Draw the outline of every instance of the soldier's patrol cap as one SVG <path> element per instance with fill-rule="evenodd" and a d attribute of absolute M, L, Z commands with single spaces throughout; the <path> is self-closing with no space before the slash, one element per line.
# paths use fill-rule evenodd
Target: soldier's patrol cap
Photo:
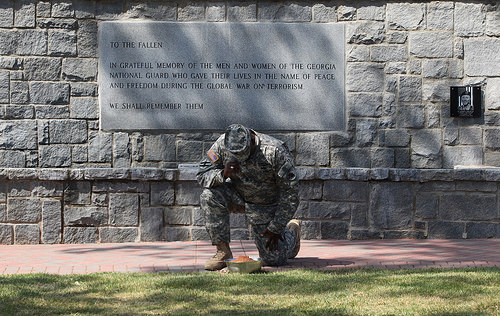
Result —
<path fill-rule="evenodd" d="M 251 136 L 250 130 L 244 126 L 240 124 L 233 124 L 228 126 L 225 132 L 224 144 L 226 148 L 236 159 L 240 161 L 245 160 L 248 158 L 250 152 Z"/>

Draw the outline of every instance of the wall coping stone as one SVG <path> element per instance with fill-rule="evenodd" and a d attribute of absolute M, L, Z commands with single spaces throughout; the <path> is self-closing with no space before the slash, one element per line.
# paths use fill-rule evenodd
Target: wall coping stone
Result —
<path fill-rule="evenodd" d="M 458 181 L 487 181 L 500 182 L 500 168 L 488 167 L 474 167 L 468 168 L 464 167 L 453 169 L 407 169 L 385 168 L 333 168 L 297 167 L 299 179 L 304 181 L 319 180 L 381 181 L 404 182 L 420 182 L 443 181 L 447 182 Z M 0 180 L 30 180 L 53 181 L 80 180 L 119 180 L 142 181 L 196 181 L 197 164 L 181 164 L 176 168 L 167 169 L 150 167 L 146 168 L 73 168 L 68 169 L 56 168 L 0 168 Z"/>

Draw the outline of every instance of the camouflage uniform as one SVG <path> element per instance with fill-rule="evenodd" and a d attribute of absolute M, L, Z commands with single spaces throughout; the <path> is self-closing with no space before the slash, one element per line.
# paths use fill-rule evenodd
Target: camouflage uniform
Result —
<path fill-rule="evenodd" d="M 253 154 L 240 164 L 241 171 L 227 179 L 223 178 L 224 166 L 234 158 L 226 147 L 223 135 L 215 142 L 209 150 L 206 157 L 201 161 L 197 177 L 199 183 L 204 189 L 200 197 L 201 207 L 205 214 L 206 228 L 214 245 L 223 242 L 230 243 L 229 214 L 233 210 L 244 207 L 247 218 L 251 225 L 257 248 L 264 265 L 281 265 L 285 264 L 296 242 L 294 234 L 285 226 L 291 220 L 298 206 L 298 196 L 297 189 L 298 181 L 292 157 L 284 143 L 270 136 L 252 131 L 256 134 L 255 141 L 256 148 Z M 279 240 L 278 251 L 268 251 L 265 247 L 268 237 L 260 237 L 266 228 L 273 233 L 281 234 L 283 241 Z"/>

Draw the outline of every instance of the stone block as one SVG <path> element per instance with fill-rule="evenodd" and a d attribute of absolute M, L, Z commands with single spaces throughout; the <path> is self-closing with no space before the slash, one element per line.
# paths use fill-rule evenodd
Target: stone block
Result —
<path fill-rule="evenodd" d="M 409 31 L 423 29 L 426 21 L 425 16 L 426 7 L 424 3 L 388 3 L 386 16 L 388 23 L 389 29 L 394 30 L 400 30 Z"/>
<path fill-rule="evenodd" d="M 466 235 L 468 239 L 473 239 L 494 238 L 500 238 L 500 224 L 496 223 L 486 223 L 468 222 L 465 229 Z"/>
<path fill-rule="evenodd" d="M 32 182 L 32 195 L 35 197 L 44 197 L 42 198 L 51 197 L 62 197 L 63 195 L 63 183 L 59 182 L 51 181 L 36 181 Z"/>
<path fill-rule="evenodd" d="M 307 240 L 314 239 L 320 239 L 320 222 L 316 221 L 301 221 L 301 239 Z"/>
<path fill-rule="evenodd" d="M 334 5 L 326 3 L 318 3 L 313 5 L 312 11 L 313 17 L 313 22 L 321 23 L 332 22 L 337 22 L 336 8 Z"/>
<path fill-rule="evenodd" d="M 16 106 L 18 105 L 14 106 L 7 106 L 5 109 L 5 116 L 4 118 L 8 120 L 13 119 L 13 120 L 20 119 L 34 119 L 34 107 L 32 106 L 26 105 L 22 105 Z"/>
<path fill-rule="evenodd" d="M 384 139 L 383 144 L 384 146 L 393 147 L 405 147 L 409 145 L 411 137 L 408 131 L 404 129 L 389 129 L 384 131 Z M 411 123 L 411 118 L 410 121 Z"/>
<path fill-rule="evenodd" d="M 338 8 L 338 21 L 351 21 L 355 20 L 356 16 L 356 8 L 351 6 L 341 5 Z"/>
<path fill-rule="evenodd" d="M 49 128 L 50 142 L 54 144 L 72 144 L 83 143 L 87 142 L 87 122 L 84 120 L 51 120 L 49 123 Z"/>
<path fill-rule="evenodd" d="M 113 133 L 113 167 L 124 168 L 130 167 L 131 158 L 130 145 L 130 139 L 128 133 Z"/>
<path fill-rule="evenodd" d="M 387 62 L 385 68 L 385 73 L 389 75 L 396 74 L 406 74 L 407 72 L 407 63 L 405 62 Z"/>
<path fill-rule="evenodd" d="M 145 136 L 145 152 L 144 156 L 145 160 L 150 161 L 176 161 L 175 152 L 176 147 L 175 144 L 175 135 L 167 135 L 163 134 L 161 135 L 149 135 Z"/>
<path fill-rule="evenodd" d="M 226 18 L 226 6 L 224 2 L 208 2 L 206 5 L 205 14 L 206 20 L 209 22 L 224 22 Z M 175 21 L 175 17 L 174 15 L 174 19 Z"/>
<path fill-rule="evenodd" d="M 194 241 L 205 240 L 209 241 L 210 239 L 210 237 L 208 233 L 205 228 L 192 228 L 191 231 L 191 240 Z"/>
<path fill-rule="evenodd" d="M 62 209 L 60 200 L 44 200 L 42 206 L 42 242 L 45 244 L 56 244 L 61 243 L 62 239 Z"/>
<path fill-rule="evenodd" d="M 31 98 L 31 102 L 35 104 L 69 104 L 69 94 L 70 86 L 68 83 L 56 82 L 30 82 L 29 89 Z"/>
<path fill-rule="evenodd" d="M 36 121 L 22 120 L 16 120 L 14 121 L 4 121 L 0 122 L 0 149 L 18 150 L 22 150 L 37 149 L 37 134 Z"/>
<path fill-rule="evenodd" d="M 77 20 L 73 19 L 50 18 L 38 18 L 37 21 L 37 25 L 39 28 L 43 28 L 65 30 L 75 30 L 78 28 L 78 24 Z"/>
<path fill-rule="evenodd" d="M 188 182 L 186 183 L 176 183 L 175 188 L 176 195 L 175 196 L 175 201 L 177 205 L 199 205 L 199 199 L 202 189 L 197 183 Z"/>
<path fill-rule="evenodd" d="M 77 52 L 79 57 L 98 57 L 98 45 L 97 28 L 98 30 L 97 22 L 92 20 L 79 20 L 79 27 L 77 33 Z"/>
<path fill-rule="evenodd" d="M 454 147 L 445 146 L 443 153 L 443 168 L 453 168 L 458 165 L 481 165 L 483 162 L 483 148 L 480 146 L 452 146 Z"/>
<path fill-rule="evenodd" d="M 330 135 L 330 147 L 345 147 L 351 144 L 352 140 L 350 133 L 346 132 L 340 131 L 338 132 L 332 132 Z"/>
<path fill-rule="evenodd" d="M 63 1 L 59 1 L 52 4 L 52 16 L 61 18 L 68 17 L 74 17 L 74 13 L 73 4 L 70 2 Z"/>
<path fill-rule="evenodd" d="M 452 193 L 441 196 L 441 200 L 439 213 L 440 219 L 449 221 L 484 220 L 492 220 L 498 218 L 496 195 L 489 193 Z"/>
<path fill-rule="evenodd" d="M 108 223 L 108 213 L 107 208 L 103 207 L 98 207 L 91 206 L 87 207 L 65 207 L 64 212 L 64 226 L 78 226 L 97 227 L 109 224 Z"/>
<path fill-rule="evenodd" d="M 14 18 L 14 4 L 12 0 L 8 0 L 1 6 L 0 7 L 0 27 L 5 28 L 3 27 L 8 28 L 13 26 Z"/>
<path fill-rule="evenodd" d="M 0 224 L 0 245 L 11 245 L 13 242 L 13 226 L 11 225 L 4 224 Z M 1 14 L 2 14 L 0 10 L 0 22 L 1 20 Z"/>
<path fill-rule="evenodd" d="M 486 23 L 486 34 L 490 36 L 499 36 L 500 34 L 500 11 L 496 10 L 498 11 L 487 12 Z"/>
<path fill-rule="evenodd" d="M 140 241 L 159 241 L 164 239 L 163 234 L 164 233 L 163 224 L 164 209 L 160 207 L 147 207 L 141 209 Z"/>
<path fill-rule="evenodd" d="M 368 209 L 369 209 L 367 205 L 363 203 L 358 203 L 354 204 L 354 203 L 350 205 L 352 205 L 351 214 L 351 218 L 350 225 L 353 227 L 368 227 L 369 224 L 368 219 Z"/>
<path fill-rule="evenodd" d="M 408 54 L 406 46 L 398 45 L 389 45 L 387 46 L 375 46 L 371 48 L 371 61 L 376 62 L 385 62 L 404 61 L 408 61 Z"/>
<path fill-rule="evenodd" d="M 412 152 L 412 166 L 415 168 L 442 168 L 442 160 L 441 151 L 442 149 L 441 132 L 440 130 L 415 130 L 412 136 L 411 150 Z"/>
<path fill-rule="evenodd" d="M 449 102 L 450 98 L 450 86 L 460 85 L 461 80 L 438 80 L 440 81 L 432 80 L 424 80 L 422 90 L 422 97 L 424 101 L 437 102 Z"/>
<path fill-rule="evenodd" d="M 468 38 L 464 40 L 464 68 L 465 74 L 472 77 L 475 76 L 486 76 L 491 77 L 500 76 L 500 52 L 497 47 L 500 47 L 500 38 L 480 37 L 482 38 Z"/>
<path fill-rule="evenodd" d="M 84 178 L 87 180 L 119 180 L 130 179 L 129 169 L 125 168 L 89 168 L 84 170 Z M 122 187 L 127 188 L 127 184 L 117 183 L 116 187 L 120 188 Z"/>
<path fill-rule="evenodd" d="M 451 58 L 453 55 L 453 33 L 444 31 L 442 32 L 411 32 L 409 35 L 409 40 L 410 54 L 416 57 L 425 58 Z"/>
<path fill-rule="evenodd" d="M 13 181 L 7 183 L 7 193 L 9 197 L 30 197 L 31 195 L 32 189 L 31 182 L 25 181 Z"/>
<path fill-rule="evenodd" d="M 38 225 L 34 224 L 20 224 L 18 225 L 14 225 L 14 236 L 15 244 L 39 244 L 40 242 L 40 229 Z"/>
<path fill-rule="evenodd" d="M 11 80 L 10 83 L 10 103 L 15 104 L 26 104 L 30 102 L 29 83 L 24 81 L 15 81 Z"/>
<path fill-rule="evenodd" d="M 24 168 L 26 165 L 26 159 L 25 154 L 21 151 L 4 150 L 0 150 L 0 165 L 5 168 Z"/>
<path fill-rule="evenodd" d="M 496 192 L 497 188 L 497 186 L 495 182 L 478 181 L 457 181 L 456 186 L 456 190 L 458 191 L 479 192 Z M 481 171 L 481 177 L 483 173 Z M 459 170 L 454 170 L 457 171 Z"/>
<path fill-rule="evenodd" d="M 192 224 L 192 215 L 193 211 L 191 207 L 179 207 L 175 208 L 166 208 L 164 214 L 164 216 L 165 224 L 170 225 L 184 225 L 188 226 Z"/>
<path fill-rule="evenodd" d="M 346 86 L 348 91 L 357 92 L 372 92 L 383 91 L 384 87 L 384 65 L 377 63 L 348 63 L 346 73 Z"/>
<path fill-rule="evenodd" d="M 277 3 L 271 2 L 260 3 L 257 12 L 257 17 L 258 21 L 269 22 L 310 22 L 312 19 L 312 8 L 308 3 L 294 2 Z"/>
<path fill-rule="evenodd" d="M 98 86 L 96 83 L 86 82 L 72 82 L 71 85 L 71 96 L 80 97 L 97 97 L 98 95 Z"/>
<path fill-rule="evenodd" d="M 193 210 L 193 225 L 196 226 L 205 226 L 205 216 L 204 212 L 201 208 L 195 207 Z"/>
<path fill-rule="evenodd" d="M 301 199 L 312 200 L 317 199 L 315 200 L 321 199 L 322 195 L 322 182 L 318 181 L 302 181 L 300 182 L 299 183 L 299 196 Z"/>
<path fill-rule="evenodd" d="M 67 58 L 63 60 L 62 69 L 62 75 L 63 79 L 70 81 L 97 81 L 97 59 L 91 58 Z"/>
<path fill-rule="evenodd" d="M 242 229 L 236 228 L 238 229 L 231 229 L 230 231 L 230 235 L 232 240 L 248 240 L 250 236 L 248 229 Z"/>
<path fill-rule="evenodd" d="M 349 93 L 347 97 L 347 104 L 349 111 L 351 117 L 380 117 L 382 114 L 382 93 Z"/>
<path fill-rule="evenodd" d="M 447 76 L 448 74 L 449 63 L 448 60 L 437 59 L 433 59 L 431 60 L 423 60 L 422 65 L 422 76 L 425 78 L 443 78 Z"/>
<path fill-rule="evenodd" d="M 76 32 L 71 30 L 54 30 L 50 29 L 52 30 L 48 30 L 48 54 L 52 56 L 76 56 L 77 52 L 77 43 Z"/>
<path fill-rule="evenodd" d="M 390 168 L 394 167 L 395 161 L 395 154 L 394 149 L 388 148 L 372 148 L 371 151 L 371 168 Z"/>
<path fill-rule="evenodd" d="M 10 76 L 8 71 L 0 71 L 0 103 L 5 104 L 10 102 Z"/>
<path fill-rule="evenodd" d="M 89 162 L 112 162 L 112 133 L 90 132 L 89 135 Z"/>
<path fill-rule="evenodd" d="M 454 21 L 454 3 L 450 1 L 451 2 L 441 1 L 436 1 L 428 4 L 427 9 L 427 29 L 439 31 L 440 30 L 452 30 Z"/>
<path fill-rule="evenodd" d="M 370 60 L 370 50 L 368 46 L 362 45 L 348 45 L 347 56 L 347 62 L 366 62 Z"/>
<path fill-rule="evenodd" d="M 323 200 L 332 201 L 343 201 L 360 202 L 364 202 L 368 200 L 369 188 L 368 183 L 364 182 L 349 181 L 339 180 L 334 180 L 330 181 L 325 181 L 323 187 Z"/>
<path fill-rule="evenodd" d="M 386 13 L 385 6 L 380 4 L 372 4 L 368 5 L 364 5 L 358 8 L 357 10 L 357 14 L 358 20 L 367 20 L 384 21 L 386 16 Z"/>
<path fill-rule="evenodd" d="M 376 183 L 372 185 L 370 195 L 370 209 L 371 221 L 374 227 L 381 229 L 398 229 L 411 228 L 412 224 L 413 210 L 414 190 L 412 184 L 396 183 Z"/>
<path fill-rule="evenodd" d="M 344 203 L 325 201 L 310 201 L 309 204 L 308 218 L 315 219 L 329 219 L 346 220 L 350 219 L 351 215 L 351 203 Z"/>
<path fill-rule="evenodd" d="M 151 182 L 151 205 L 173 205 L 175 197 L 174 191 L 174 187 L 173 183 L 169 182 Z"/>
<path fill-rule="evenodd" d="M 435 194 L 426 192 L 424 193 L 418 193 L 416 196 L 416 207 L 415 216 L 424 219 L 433 219 L 437 218 L 439 207 L 439 197 Z"/>
<path fill-rule="evenodd" d="M 415 76 L 401 76 L 399 80 L 399 102 L 417 102 L 422 100 L 422 78 Z"/>
<path fill-rule="evenodd" d="M 297 164 L 302 165 L 313 166 L 311 165 L 327 166 L 329 163 L 329 135 L 325 133 L 311 133 L 309 134 L 300 134 L 297 138 L 297 155 L 296 160 Z"/>
<path fill-rule="evenodd" d="M 97 243 L 99 240 L 98 227 L 65 227 L 63 234 L 64 239 L 64 243 L 69 244 L 78 244 Z"/>
<path fill-rule="evenodd" d="M 464 232 L 464 227 L 465 223 L 459 222 L 436 221 L 432 221 L 428 223 L 428 232 L 427 237 L 430 239 L 462 239 Z"/>
<path fill-rule="evenodd" d="M 128 227 L 124 228 L 118 227 L 102 227 L 99 232 L 100 242 L 103 243 L 126 243 L 137 242 L 139 234 L 138 228 L 134 227 Z"/>
<path fill-rule="evenodd" d="M 370 168 L 370 160 L 369 149 L 364 149 L 351 148 L 347 149 L 333 149 L 331 159 L 331 166 L 335 168 L 347 167 L 351 167 Z"/>
<path fill-rule="evenodd" d="M 500 130 L 494 129 L 485 129 L 485 141 L 484 143 L 486 148 L 494 150 L 499 150 L 500 148 Z"/>
<path fill-rule="evenodd" d="M 5 222 L 7 219 L 7 206 L 4 204 L 0 204 L 0 222 Z"/>
<path fill-rule="evenodd" d="M 133 193 L 145 193 L 149 192 L 149 183 L 139 182 L 136 181 L 132 182 L 125 182 L 119 181 L 121 182 L 109 181 L 94 181 L 92 184 L 92 192 L 99 192 L 122 193 L 126 192 Z"/>
<path fill-rule="evenodd" d="M 5 41 L 4 43 L 9 46 L 8 50 L 10 55 L 13 53 L 17 55 L 36 55 L 41 56 L 46 55 L 47 47 L 47 42 L 46 31 L 42 30 L 27 29 L 25 30 L 20 30 L 10 31 L 6 37 L 4 37 Z M 2 46 L 0 43 L 0 52 Z"/>
<path fill-rule="evenodd" d="M 363 44 L 365 45 L 378 44 L 382 43 L 385 39 L 386 30 L 385 29 L 385 23 L 381 22 L 353 22 L 348 24 L 346 33 L 347 43 L 352 44 Z"/>
<path fill-rule="evenodd" d="M 469 37 L 472 36 L 479 36 L 484 34 L 485 28 L 486 13 L 484 9 L 484 5 L 480 3 L 476 4 L 472 3 L 455 3 L 454 22 L 454 31 L 457 36 Z"/>
<path fill-rule="evenodd" d="M 22 198 L 9 198 L 7 202 L 7 207 L 8 211 L 7 214 L 7 220 L 10 221 L 26 223 L 36 223 L 40 222 L 42 214 L 42 203 L 40 199 Z"/>
<path fill-rule="evenodd" d="M 374 230 L 367 230 L 365 229 L 355 230 L 354 229 L 350 231 L 350 237 L 348 237 L 352 240 L 358 240 L 377 239 L 381 239 L 381 232 Z"/>
<path fill-rule="evenodd" d="M 347 239 L 347 235 L 349 230 L 349 225 L 345 222 L 340 222 L 334 221 L 336 222 L 321 222 L 320 225 L 321 238 L 324 239 Z"/>
<path fill-rule="evenodd" d="M 181 3 L 178 5 L 178 9 L 177 20 L 180 21 L 200 21 L 204 20 L 205 14 L 205 9 L 204 4 L 202 4 L 194 2 L 188 2 L 186 3 Z"/>
<path fill-rule="evenodd" d="M 407 32 L 389 32 L 387 35 L 387 42 L 390 44 L 403 44 L 407 42 L 408 36 Z"/>
<path fill-rule="evenodd" d="M 360 147 L 368 147 L 374 145 L 376 138 L 377 123 L 376 119 L 357 119 L 356 122 L 356 144 Z"/>
<path fill-rule="evenodd" d="M 500 110 L 500 78 L 488 78 L 487 81 L 486 90 L 484 94 L 485 99 L 485 103 L 486 109 L 491 110 Z"/>
<path fill-rule="evenodd" d="M 96 98 L 91 98 L 86 97 L 82 98 L 71 98 L 70 107 L 70 118 L 87 119 L 98 119 L 99 117 L 98 111 L 99 107 L 98 102 Z"/>
<path fill-rule="evenodd" d="M 24 58 L 24 76 L 26 80 L 34 81 L 38 80 L 45 81 L 57 81 L 60 79 L 61 69 L 61 58 L 56 58 L 37 57 L 33 58 Z"/>
<path fill-rule="evenodd" d="M 227 7 L 227 21 L 234 22 L 253 22 L 257 21 L 257 4 L 250 2 L 239 2 L 237 3 L 233 3 Z"/>
<path fill-rule="evenodd" d="M 185 241 L 189 240 L 190 236 L 189 233 L 190 233 L 188 228 L 178 227 L 165 227 L 166 242 L 167 241 Z"/>
<path fill-rule="evenodd" d="M 137 194 L 127 193 L 109 193 L 109 214 L 110 224 L 114 226 L 137 226 L 139 223 L 139 197 Z"/>
<path fill-rule="evenodd" d="M 203 142 L 199 141 L 179 140 L 177 142 L 177 161 L 182 162 L 197 162 L 201 160 L 203 153 Z"/>

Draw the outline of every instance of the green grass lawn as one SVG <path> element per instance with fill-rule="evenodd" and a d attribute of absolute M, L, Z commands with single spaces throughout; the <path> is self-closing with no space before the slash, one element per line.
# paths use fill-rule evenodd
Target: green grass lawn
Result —
<path fill-rule="evenodd" d="M 183 274 L 128 274 L 110 273 L 60 276 L 43 274 L 0 276 L 0 315 L 194 315 L 198 314 L 229 315 L 245 314 L 250 315 L 500 315 L 500 268 L 482 268 L 478 269 L 437 269 L 415 270 L 355 270 L 347 269 L 335 271 L 295 270 L 284 272 L 263 273 L 242 275 L 238 274 L 203 273 Z"/>

